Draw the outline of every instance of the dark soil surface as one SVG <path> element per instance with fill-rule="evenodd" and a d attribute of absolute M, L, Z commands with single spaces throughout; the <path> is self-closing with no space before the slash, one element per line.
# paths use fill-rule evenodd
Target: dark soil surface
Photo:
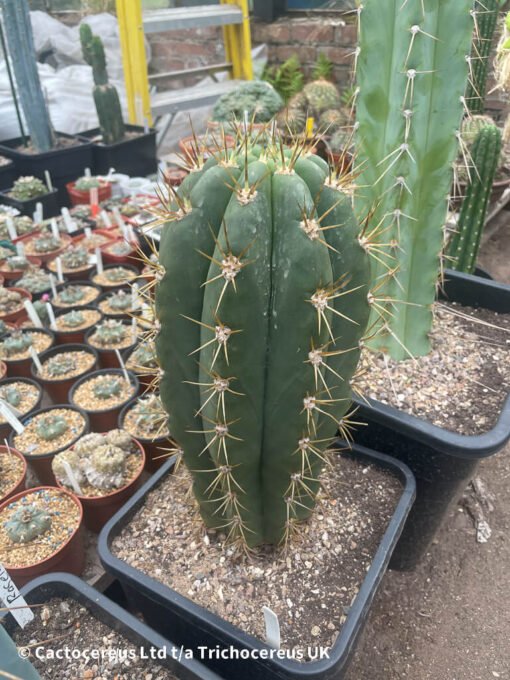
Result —
<path fill-rule="evenodd" d="M 493 533 L 486 544 L 477 543 L 474 522 L 464 503 L 454 507 L 426 556 L 414 572 L 388 572 L 383 580 L 366 628 L 346 680 L 477 680 L 510 679 L 510 445 L 505 450 L 480 464 L 478 474 L 491 497 L 493 511 L 485 514 Z M 504 217 L 504 227 L 484 245 L 479 264 L 500 281 L 510 284 L 510 211 Z"/>

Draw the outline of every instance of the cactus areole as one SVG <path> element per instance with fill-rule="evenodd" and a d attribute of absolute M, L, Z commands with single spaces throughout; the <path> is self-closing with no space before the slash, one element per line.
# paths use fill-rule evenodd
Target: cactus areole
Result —
<path fill-rule="evenodd" d="M 222 529 L 228 538 L 249 546 L 285 543 L 299 523 L 312 513 L 319 487 L 318 479 L 327 449 L 338 428 L 348 432 L 352 377 L 359 357 L 359 347 L 369 316 L 369 258 L 359 239 L 359 226 L 352 212 L 352 195 L 342 192 L 342 183 L 328 173 L 327 165 L 299 145 L 285 153 L 279 141 L 269 134 L 262 144 L 250 145 L 249 135 L 240 137 L 239 149 L 209 160 L 183 183 L 161 239 L 156 308 L 159 325 L 156 346 L 162 373 L 160 391 L 172 434 L 183 450 L 183 459 L 192 476 L 194 493 L 207 526 Z"/>
<path fill-rule="evenodd" d="M 359 172 L 356 210 L 365 215 L 370 214 L 371 235 L 379 244 L 379 258 L 374 268 L 378 296 L 382 301 L 374 311 L 373 321 L 378 321 L 381 330 L 371 344 L 398 359 L 427 354 L 430 349 L 429 333 L 432 325 L 432 310 L 439 276 L 447 209 L 447 200 L 453 177 L 452 165 L 457 155 L 461 118 L 467 107 L 464 96 L 468 76 L 471 41 L 476 17 L 471 0 L 364 0 L 359 9 L 359 47 L 357 51 L 357 168 Z"/>

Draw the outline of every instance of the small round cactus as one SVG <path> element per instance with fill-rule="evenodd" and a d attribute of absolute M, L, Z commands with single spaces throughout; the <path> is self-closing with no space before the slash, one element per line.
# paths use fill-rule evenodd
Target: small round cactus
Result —
<path fill-rule="evenodd" d="M 28 333 L 24 333 L 21 331 L 14 331 L 2 342 L 2 349 L 6 356 L 13 356 L 21 353 L 28 349 L 32 344 L 32 336 Z"/>
<path fill-rule="evenodd" d="M 81 267 L 85 267 L 89 262 L 89 257 L 87 249 L 80 246 L 71 247 L 64 252 L 61 257 L 62 262 L 65 268 L 70 269 L 77 269 Z"/>
<path fill-rule="evenodd" d="M 105 270 L 104 274 L 107 280 L 113 283 L 118 282 L 124 281 L 126 278 L 126 270 L 121 267 L 113 267 Z"/>
<path fill-rule="evenodd" d="M 112 319 L 107 319 L 100 324 L 94 334 L 94 339 L 100 346 L 107 346 L 121 343 L 125 338 L 128 332 L 128 328 L 119 321 Z"/>
<path fill-rule="evenodd" d="M 8 268 L 12 271 L 25 271 L 30 268 L 30 262 L 26 258 L 22 256 L 14 255 L 13 257 L 8 257 L 6 261 Z"/>
<path fill-rule="evenodd" d="M 318 79 L 307 84 L 303 89 L 303 93 L 307 100 L 310 111 L 310 115 L 318 116 L 325 111 L 332 109 L 339 109 L 341 105 L 341 100 L 339 92 L 334 84 L 324 79 Z"/>
<path fill-rule="evenodd" d="M 99 188 L 104 182 L 98 177 L 94 177 L 90 176 L 90 177 L 85 176 L 76 180 L 75 184 L 75 188 L 80 191 L 88 191 L 94 188 Z"/>
<path fill-rule="evenodd" d="M 0 314 L 5 314 L 10 312 L 20 307 L 23 299 L 21 294 L 16 291 L 11 290 L 3 288 L 0 288 Z"/>
<path fill-rule="evenodd" d="M 85 477 L 80 467 L 80 456 L 76 451 L 69 449 L 55 456 L 52 462 L 52 470 L 58 482 L 67 486 L 72 487 L 72 483 L 68 475 L 65 464 L 66 462 L 70 467 L 78 484 L 82 484 L 85 480 Z"/>
<path fill-rule="evenodd" d="M 9 539 L 14 543 L 27 543 L 32 541 L 41 536 L 51 528 L 52 520 L 51 516 L 45 511 L 32 504 L 28 504 L 16 510 L 11 519 L 6 522 L 4 526 Z"/>
<path fill-rule="evenodd" d="M 119 395 L 122 390 L 122 384 L 119 379 L 111 377 L 105 377 L 94 385 L 93 391 L 95 397 L 102 400 L 106 400 Z"/>
<path fill-rule="evenodd" d="M 51 283 L 49 275 L 46 271 L 35 269 L 28 269 L 23 276 L 17 282 L 17 286 L 24 288 L 32 293 L 39 293 L 50 290 L 51 286 Z"/>
<path fill-rule="evenodd" d="M 46 373 L 52 378 L 56 378 L 61 376 L 65 376 L 76 368 L 76 361 L 72 354 L 66 353 L 68 354 L 58 354 L 51 357 L 44 365 Z"/>
<path fill-rule="evenodd" d="M 91 485 L 101 489 L 117 488 L 123 484 L 126 467 L 126 460 L 127 452 L 119 447 L 111 444 L 105 444 L 94 451 L 91 456 L 88 463 L 84 467 L 84 471 L 88 481 Z"/>
<path fill-rule="evenodd" d="M 167 419 L 167 416 L 162 404 L 160 397 L 154 394 L 152 394 L 144 398 L 140 398 L 138 402 L 133 408 L 135 416 L 135 423 L 144 433 L 149 432 L 155 434 L 162 429 Z"/>
<path fill-rule="evenodd" d="M 62 290 L 59 295 L 61 301 L 65 304 L 73 304 L 79 302 L 83 299 L 84 295 L 83 289 L 79 286 L 68 286 Z"/>
<path fill-rule="evenodd" d="M 15 408 L 19 406 L 22 400 L 22 397 L 19 389 L 12 385 L 7 385 L 0 390 L 0 397 L 6 401 L 9 404 Z"/>
<path fill-rule="evenodd" d="M 25 176 L 23 177 L 19 177 L 15 182 L 11 191 L 11 196 L 18 201 L 27 201 L 38 197 L 48 193 L 48 190 L 44 183 L 39 179 L 32 176 Z"/>
<path fill-rule="evenodd" d="M 48 253 L 59 249 L 61 245 L 61 242 L 59 238 L 55 238 L 51 232 L 47 231 L 41 231 L 40 235 L 34 239 L 34 248 L 35 252 L 42 254 Z"/>
<path fill-rule="evenodd" d="M 36 428 L 37 436 L 46 441 L 51 441 L 63 435 L 68 429 L 68 425 L 64 417 L 56 415 L 48 415 L 38 420 Z"/>
<path fill-rule="evenodd" d="M 132 304 L 132 296 L 125 291 L 120 291 L 113 295 L 108 298 L 108 303 L 111 309 L 118 311 L 125 311 L 131 308 Z"/>
<path fill-rule="evenodd" d="M 60 316 L 60 320 L 63 326 L 71 328 L 76 328 L 80 326 L 85 322 L 85 318 L 82 312 L 75 310 L 72 311 Z"/>
<path fill-rule="evenodd" d="M 135 366 L 133 367 L 142 368 L 157 369 L 158 365 L 156 351 L 154 343 L 147 342 L 149 343 L 144 343 L 138 346 L 129 357 L 129 364 Z"/>

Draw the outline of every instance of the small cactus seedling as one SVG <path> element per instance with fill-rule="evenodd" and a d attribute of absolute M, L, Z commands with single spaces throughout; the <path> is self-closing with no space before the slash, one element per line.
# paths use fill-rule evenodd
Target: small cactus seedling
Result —
<path fill-rule="evenodd" d="M 15 256 L 8 257 L 6 261 L 8 268 L 12 271 L 25 271 L 30 268 L 31 264 L 26 258 L 22 256 L 14 255 Z"/>
<path fill-rule="evenodd" d="M 22 396 L 18 388 L 12 385 L 8 385 L 0 389 L 0 394 L 1 398 L 5 400 L 9 404 L 15 408 L 19 406 L 22 400 Z"/>
<path fill-rule="evenodd" d="M 104 183 L 99 177 L 85 176 L 80 178 L 75 181 L 75 188 L 80 191 L 89 191 L 94 188 L 98 188 Z"/>
<path fill-rule="evenodd" d="M 51 515 L 46 511 L 38 507 L 34 504 L 27 504 L 17 509 L 11 518 L 5 523 L 4 527 L 9 538 L 14 543 L 28 543 L 43 535 L 51 528 L 52 522 Z"/>
<path fill-rule="evenodd" d="M 113 283 L 125 281 L 126 277 L 126 270 L 121 267 L 114 267 L 105 270 L 105 278 L 109 281 Z"/>
<path fill-rule="evenodd" d="M 153 342 L 147 342 L 138 346 L 129 357 L 129 364 L 138 368 L 157 369 L 158 363 L 155 347 Z"/>
<path fill-rule="evenodd" d="M 0 314 L 6 314 L 13 311 L 18 308 L 22 305 L 23 298 L 21 294 L 16 291 L 11 290 L 4 288 L 0 288 Z"/>
<path fill-rule="evenodd" d="M 68 429 L 68 424 L 66 420 L 62 415 L 51 415 L 44 416 L 38 419 L 36 428 L 37 436 L 46 441 L 51 441 L 63 435 Z"/>
<path fill-rule="evenodd" d="M 124 291 L 119 291 L 117 294 L 111 295 L 108 299 L 108 304 L 111 309 L 118 311 L 125 311 L 130 309 L 132 305 L 132 295 Z"/>
<path fill-rule="evenodd" d="M 93 336 L 95 342 L 104 347 L 121 343 L 126 337 L 129 331 L 128 327 L 116 320 L 112 319 L 108 319 L 99 324 Z"/>
<path fill-rule="evenodd" d="M 112 377 L 105 376 L 101 381 L 97 381 L 94 386 L 93 391 L 95 397 L 102 400 L 107 400 L 113 397 L 120 395 L 122 391 L 122 383 L 120 379 Z"/>
<path fill-rule="evenodd" d="M 59 320 L 63 326 L 71 328 L 77 328 L 81 326 L 85 323 L 85 318 L 82 312 L 76 310 L 67 313 L 60 316 Z"/>
<path fill-rule="evenodd" d="M 32 344 L 32 338 L 30 333 L 24 333 L 21 331 L 13 331 L 8 337 L 3 340 L 2 345 L 3 352 L 7 357 L 19 354 L 25 352 Z"/>
<path fill-rule="evenodd" d="M 157 437 L 166 428 L 167 416 L 159 396 L 152 394 L 146 397 L 140 398 L 132 410 L 135 417 L 135 425 L 142 433 Z"/>
<path fill-rule="evenodd" d="M 80 246 L 74 246 L 76 247 L 71 247 L 64 252 L 61 257 L 62 263 L 66 269 L 75 269 L 86 266 L 89 262 L 89 255 L 87 249 Z"/>
<path fill-rule="evenodd" d="M 16 200 L 21 202 L 31 200 L 48 193 L 48 189 L 42 181 L 32 176 L 27 176 L 23 177 L 19 177 L 14 184 L 11 191 L 11 196 Z"/>
<path fill-rule="evenodd" d="M 85 294 L 83 290 L 80 286 L 74 286 L 70 285 L 72 286 L 68 286 L 61 291 L 59 295 L 60 299 L 64 304 L 68 305 L 80 302 L 84 297 Z"/>
<path fill-rule="evenodd" d="M 119 241 L 107 247 L 107 251 L 111 254 L 120 257 L 126 256 L 133 252 L 133 246 L 128 243 L 124 241 Z"/>
<path fill-rule="evenodd" d="M 49 274 L 45 270 L 39 269 L 28 269 L 23 276 L 17 281 L 17 285 L 27 290 L 32 293 L 39 293 L 49 291 L 51 287 L 51 282 Z"/>
<path fill-rule="evenodd" d="M 53 356 L 44 363 L 45 372 L 52 378 L 64 377 L 69 373 L 76 369 L 76 361 L 73 355 L 69 353 L 64 353 L 60 354 L 57 354 Z"/>
<path fill-rule="evenodd" d="M 42 254 L 48 253 L 57 250 L 61 247 L 61 241 L 46 230 L 45 231 L 41 231 L 40 235 L 34 239 L 34 248 L 35 252 Z"/>

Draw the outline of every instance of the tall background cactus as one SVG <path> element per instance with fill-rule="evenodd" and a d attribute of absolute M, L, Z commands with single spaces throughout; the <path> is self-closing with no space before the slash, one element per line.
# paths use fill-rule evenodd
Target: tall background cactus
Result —
<path fill-rule="evenodd" d="M 425 354 L 430 350 L 429 334 L 439 272 L 448 197 L 453 177 L 452 166 L 457 154 L 460 122 L 465 108 L 464 100 L 473 27 L 472 0 L 365 0 L 359 9 L 360 21 L 359 49 L 357 55 L 357 144 L 358 192 L 357 209 L 361 214 L 370 215 L 371 233 L 379 243 L 379 257 L 374 273 L 379 301 L 372 318 L 381 329 L 371 345 L 389 352 L 396 359 Z"/>
<path fill-rule="evenodd" d="M 502 138 L 500 130 L 494 125 L 485 125 L 478 133 L 471 150 L 472 166 L 470 173 L 471 177 L 462 206 L 455 233 L 451 239 L 448 248 L 449 264 L 451 268 L 469 273 L 473 272 L 476 266 L 476 261 L 486 217 L 489 201 L 502 147 Z"/>
<path fill-rule="evenodd" d="M 48 111 L 37 68 L 37 61 L 30 19 L 28 0 L 0 0 L 0 5 L 8 49 L 11 60 L 16 82 L 18 94 L 29 131 L 32 145 L 40 153 L 49 151 L 53 145 L 53 133 Z"/>
<path fill-rule="evenodd" d="M 99 36 L 94 36 L 90 26 L 83 22 L 80 27 L 80 37 L 84 59 L 93 69 L 94 86 L 93 95 L 104 143 L 109 145 L 123 140 L 125 129 L 119 96 L 116 88 L 109 83 L 103 44 Z"/>
<path fill-rule="evenodd" d="M 163 374 L 159 387 L 173 436 L 183 449 L 183 459 L 193 478 L 193 490 L 207 526 L 221 528 L 232 538 L 252 546 L 264 543 L 277 544 L 289 537 L 298 522 L 308 517 L 314 507 L 325 450 L 339 427 L 346 434 L 351 393 L 350 381 L 358 362 L 360 342 L 369 316 L 369 257 L 359 241 L 359 226 L 353 215 L 351 196 L 343 193 L 339 181 L 329 174 L 324 162 L 297 147 L 287 154 L 273 136 L 249 149 L 249 131 L 236 152 L 209 160 L 202 169 L 193 171 L 181 188 L 181 194 L 162 235 L 156 305 L 160 328 L 155 342 Z"/>

